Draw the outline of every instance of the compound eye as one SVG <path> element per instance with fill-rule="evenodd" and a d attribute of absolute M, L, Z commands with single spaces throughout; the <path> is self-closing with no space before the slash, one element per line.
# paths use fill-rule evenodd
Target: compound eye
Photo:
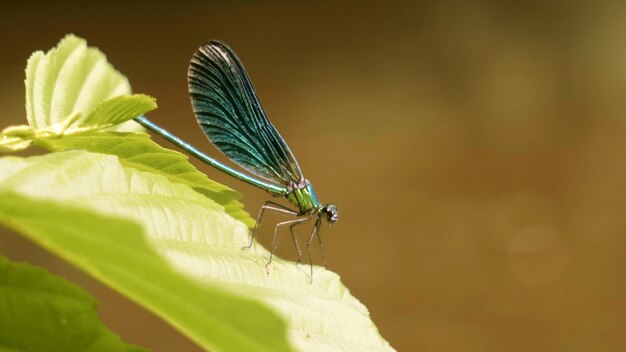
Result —
<path fill-rule="evenodd" d="M 337 209 L 335 205 L 330 204 L 325 207 L 324 211 L 327 219 L 331 224 L 335 223 L 338 219 L 338 213 Z"/>

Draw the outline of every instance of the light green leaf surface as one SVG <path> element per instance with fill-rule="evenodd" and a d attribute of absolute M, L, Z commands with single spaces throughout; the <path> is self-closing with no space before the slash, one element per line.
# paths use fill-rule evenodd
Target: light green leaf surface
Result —
<path fill-rule="evenodd" d="M 210 179 L 191 164 L 186 155 L 169 149 L 165 149 L 153 141 L 146 134 L 111 132 L 95 132 L 80 135 L 66 136 L 59 138 L 47 138 L 35 141 L 36 144 L 51 151 L 62 151 L 74 149 L 79 149 L 118 156 L 120 161 L 123 165 L 165 176 L 172 182 L 185 184 L 205 195 L 224 207 L 225 211 L 235 218 L 243 222 L 250 228 L 254 226 L 255 222 L 245 210 L 241 201 L 242 197 L 240 193 Z"/>
<path fill-rule="evenodd" d="M 353 297 L 333 272 L 315 267 L 313 284 L 308 276 L 308 266 L 276 259 L 266 267 L 269 253 L 258 244 L 246 252 L 240 249 L 249 239 L 247 227 L 222 211 L 221 206 L 183 184 L 173 183 L 165 177 L 141 171 L 121 164 L 116 157 L 79 151 L 70 151 L 31 158 L 7 157 L 0 159 L 0 192 L 11 191 L 28 198 L 53 200 L 59 204 L 29 204 L 20 209 L 18 201 L 0 195 L 0 209 L 5 223 L 21 232 L 124 293 L 163 317 L 204 347 L 216 351 L 277 351 L 286 349 L 280 339 L 280 325 L 267 314 L 233 302 L 235 298 L 223 293 L 201 300 L 195 287 L 216 287 L 268 305 L 287 322 L 288 340 L 301 351 L 393 351 L 391 347 L 378 333 L 365 307 Z M 146 232 L 145 242 L 139 237 L 130 235 L 117 224 L 105 226 L 102 221 L 86 215 L 90 210 L 104 215 L 125 217 L 142 225 Z M 69 206 L 83 208 L 63 215 L 58 213 Z M 264 348 L 254 345 L 269 342 L 281 347 Z M 229 343 L 236 342 L 246 345 L 232 350 Z M 251 336 L 264 336 L 259 341 Z"/>
<path fill-rule="evenodd" d="M 72 352 L 139 352 L 145 349 L 123 343 L 118 336 L 107 329 L 100 320 L 96 312 L 97 302 L 83 290 L 62 278 L 53 275 L 43 270 L 26 264 L 11 262 L 0 256 L 0 351 L 28 351 L 51 352 L 59 351 Z M 14 205 L 19 208 L 25 204 L 18 198 L 9 198 L 0 200 L 2 204 L 9 200 L 14 200 Z"/>
<path fill-rule="evenodd" d="M 258 351 L 262 352 L 291 351 L 287 344 L 284 322 L 260 303 L 209 285 L 177 270 L 154 249 L 157 245 L 144 235 L 141 227 L 134 223 L 115 216 L 103 216 L 83 208 L 88 201 L 79 198 L 93 196 L 77 184 L 76 202 L 66 198 L 64 203 L 36 199 L 32 197 L 0 191 L 0 223 L 16 230 L 104 282 L 164 318 L 207 350 L 214 351 Z M 131 171 L 128 178 L 99 192 L 113 192 L 106 195 L 94 196 L 102 206 L 111 206 L 128 210 L 132 208 L 139 212 L 151 212 L 155 226 L 160 226 L 169 220 L 155 218 L 165 216 L 167 209 L 152 204 L 162 197 L 172 197 L 158 180 L 142 180 L 140 175 Z M 50 165 L 23 163 L 18 161 L 14 166 L 23 171 L 16 173 L 24 175 L 36 169 L 37 174 Z M 202 205 L 207 207 L 205 222 L 216 222 L 215 218 L 225 216 L 215 211 L 216 205 L 207 201 Z M 189 201 L 188 195 L 196 192 L 189 190 L 182 192 L 179 205 Z M 117 172 L 124 170 L 118 165 L 96 162 L 99 167 L 115 167 Z M 121 196 L 116 191 L 121 185 L 125 188 L 136 190 Z M 235 221 L 231 220 L 224 228 L 234 225 Z M 59 181 L 58 175 L 48 175 Z M 169 239 L 159 239 L 166 244 Z M 158 198 L 150 202 L 146 198 Z M 152 196 L 149 187 L 154 187 Z M 21 313 L 13 312 L 12 317 Z M 222 226 L 217 222 L 214 227 Z"/>
<path fill-rule="evenodd" d="M 92 120 L 102 120 L 103 114 L 97 112 L 97 108 L 106 111 L 112 107 L 120 108 L 119 102 L 100 105 L 111 98 L 131 94 L 130 85 L 126 77 L 116 70 L 107 61 L 105 55 L 96 48 L 88 47 L 86 41 L 73 35 L 67 35 L 53 48 L 46 53 L 39 51 L 32 54 L 27 63 L 25 84 L 26 90 L 26 115 L 30 126 L 39 131 L 45 131 L 55 135 L 81 131 L 75 126 L 73 130 L 70 126 L 86 125 L 86 118 L 91 117 Z M 140 96 L 141 104 L 133 101 L 134 112 L 140 111 L 140 115 L 155 108 L 145 104 Z M 143 105 L 144 110 L 136 108 Z M 128 122 L 136 126 L 136 122 Z M 90 123 L 89 127 L 96 127 Z M 126 126 L 124 128 L 134 128 Z"/>
<path fill-rule="evenodd" d="M 22 150 L 28 147 L 32 144 L 32 140 L 20 138 L 21 137 L 13 137 L 4 135 L 0 133 L 0 152 L 13 152 L 17 151 Z"/>
<path fill-rule="evenodd" d="M 140 94 L 129 96 L 117 96 L 100 103 L 94 110 L 81 121 L 80 126 L 112 126 L 122 123 L 153 110 L 157 108 L 155 99 L 149 96 Z"/>
<path fill-rule="evenodd" d="M 10 126 L 0 131 L 0 152 L 13 152 L 18 151 L 24 149 L 28 147 L 32 144 L 32 139 L 35 134 L 35 130 L 31 127 L 26 125 L 19 125 L 15 126 Z"/>

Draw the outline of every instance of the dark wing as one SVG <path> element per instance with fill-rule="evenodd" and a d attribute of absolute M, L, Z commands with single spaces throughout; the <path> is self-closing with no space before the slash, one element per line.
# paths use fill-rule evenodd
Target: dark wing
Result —
<path fill-rule="evenodd" d="M 265 113 L 243 66 L 233 51 L 224 43 L 217 41 L 210 41 L 199 48 L 192 58 L 188 72 L 189 90 L 194 111 L 198 122 L 212 143 L 229 158 L 253 174 L 281 184 L 300 181 L 303 177 L 299 165 L 281 136 L 268 119 Z"/>

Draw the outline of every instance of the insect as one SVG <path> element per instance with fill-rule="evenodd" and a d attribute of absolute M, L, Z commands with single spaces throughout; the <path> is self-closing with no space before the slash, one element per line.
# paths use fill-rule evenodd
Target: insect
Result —
<path fill-rule="evenodd" d="M 249 174 L 234 169 L 202 153 L 192 146 L 142 116 L 135 118 L 136 121 L 177 145 L 202 161 L 238 179 L 260 188 L 274 196 L 281 196 L 292 202 L 296 210 L 268 200 L 259 210 L 257 221 L 247 248 L 251 247 L 266 211 L 272 211 L 294 216 L 294 219 L 279 222 L 274 229 L 270 258 L 268 264 L 272 261 L 274 251 L 278 248 L 277 235 L 280 228 L 288 227 L 297 251 L 298 262 L 301 262 L 301 250 L 294 231 L 295 227 L 313 220 L 314 225 L 306 244 L 310 263 L 312 263 L 311 246 L 315 236 L 319 241 L 325 267 L 327 263 L 320 234 L 320 229 L 323 219 L 332 225 L 338 220 L 338 211 L 335 205 L 320 203 L 311 182 L 304 178 L 298 163 L 282 137 L 268 119 L 257 96 L 250 80 L 242 64 L 232 49 L 222 42 L 213 40 L 201 46 L 193 56 L 188 71 L 188 83 L 192 106 L 198 123 L 210 141 L 231 160 L 246 170 Z"/>

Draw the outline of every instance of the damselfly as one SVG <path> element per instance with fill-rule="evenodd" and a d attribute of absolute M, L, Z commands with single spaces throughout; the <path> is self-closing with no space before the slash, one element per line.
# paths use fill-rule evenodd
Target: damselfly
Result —
<path fill-rule="evenodd" d="M 238 179 L 260 188 L 275 196 L 283 196 L 297 208 L 295 210 L 272 201 L 266 201 L 259 211 L 256 224 L 247 248 L 251 247 L 266 211 L 272 211 L 294 216 L 294 219 L 279 222 L 274 229 L 271 252 L 268 264 L 272 261 L 273 254 L 277 247 L 277 237 L 279 228 L 288 227 L 297 251 L 298 262 L 301 262 L 301 249 L 293 228 L 313 220 L 314 225 L 306 244 L 310 263 L 312 263 L 311 248 L 313 240 L 316 236 L 320 244 L 325 267 L 327 263 L 320 234 L 322 219 L 333 225 L 338 219 L 338 211 L 334 204 L 321 205 L 310 181 L 305 179 L 297 162 L 286 143 L 267 117 L 244 68 L 237 56 L 227 45 L 219 41 L 212 40 L 200 47 L 191 60 L 188 73 L 189 91 L 193 108 L 197 121 L 208 138 L 220 151 L 250 174 L 236 170 L 204 154 L 189 144 L 142 116 L 135 118 L 136 121 L 208 164 Z"/>

